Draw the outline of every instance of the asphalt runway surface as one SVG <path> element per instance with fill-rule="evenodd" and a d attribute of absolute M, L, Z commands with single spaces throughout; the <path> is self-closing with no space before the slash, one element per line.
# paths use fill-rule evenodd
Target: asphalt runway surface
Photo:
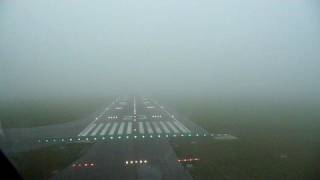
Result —
<path fill-rule="evenodd" d="M 137 179 L 154 180 L 187 180 L 193 179 L 188 172 L 178 163 L 178 159 L 169 142 L 169 139 L 153 139 L 149 137 L 153 137 L 176 134 L 177 135 L 191 133 L 195 130 L 206 132 L 202 128 L 179 121 L 177 115 L 172 113 L 165 107 L 153 100 L 148 98 L 137 96 L 130 96 L 117 99 L 100 113 L 89 123 L 80 130 L 77 135 L 79 137 L 105 137 L 121 138 L 127 140 L 119 141 L 97 142 L 92 147 L 87 153 L 67 168 L 56 175 L 52 179 L 114 179 L 133 180 Z M 126 138 L 128 137 L 139 137 L 138 139 Z"/>

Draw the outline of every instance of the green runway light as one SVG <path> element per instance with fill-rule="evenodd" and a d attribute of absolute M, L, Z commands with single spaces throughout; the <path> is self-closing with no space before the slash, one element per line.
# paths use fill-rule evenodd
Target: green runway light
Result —
<path fill-rule="evenodd" d="M 158 138 L 162 137 L 160 136 L 162 135 L 158 135 Z"/>
<path fill-rule="evenodd" d="M 181 137 L 184 137 L 183 133 L 182 135 L 181 133 Z"/>
<path fill-rule="evenodd" d="M 78 142 L 79 141 L 82 139 L 78 138 Z"/>
<path fill-rule="evenodd" d="M 90 139 L 86 138 L 86 142 L 87 141 Z"/>
<path fill-rule="evenodd" d="M 137 137 L 135 134 L 134 138 L 136 139 Z"/>
<path fill-rule="evenodd" d="M 102 140 L 105 140 L 105 137 L 102 137 Z"/>
<path fill-rule="evenodd" d="M 145 138 L 144 134 L 143 136 L 142 134 L 142 138 Z"/>
<path fill-rule="evenodd" d="M 110 138 L 111 140 L 114 139 L 112 136 Z"/>
<path fill-rule="evenodd" d="M 170 135 L 166 135 L 167 139 L 169 136 Z"/>
<path fill-rule="evenodd" d="M 199 135 L 200 134 L 196 134 L 197 138 Z"/>
<path fill-rule="evenodd" d="M 127 139 L 129 139 L 129 136 L 126 136 Z"/>
<path fill-rule="evenodd" d="M 187 135 L 190 137 L 193 135 L 189 134 Z"/>
<path fill-rule="evenodd" d="M 121 139 L 121 136 L 118 136 L 118 139 Z"/>
<path fill-rule="evenodd" d="M 153 138 L 152 134 L 151 136 L 150 134 L 150 138 Z"/>
<path fill-rule="evenodd" d="M 66 140 L 62 139 L 61 141 L 64 142 Z"/>

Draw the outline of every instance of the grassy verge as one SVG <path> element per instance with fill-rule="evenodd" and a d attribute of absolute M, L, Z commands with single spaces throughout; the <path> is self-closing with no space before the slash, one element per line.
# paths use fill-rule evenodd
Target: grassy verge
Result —
<path fill-rule="evenodd" d="M 70 121 L 77 120 L 96 111 L 100 107 L 108 103 L 110 99 L 95 98 L 97 99 L 57 99 L 25 100 L 19 100 L 4 102 L 0 102 L 0 119 L 4 128 L 34 127 L 39 126 L 51 124 L 62 123 Z"/>
<path fill-rule="evenodd" d="M 174 142 L 177 155 L 181 157 L 192 155 L 201 159 L 190 171 L 195 180 L 219 179 L 238 180 L 247 180 L 251 179 L 265 180 L 274 179 L 279 180 L 288 179 L 319 179 L 320 175 L 320 140 L 320 120 L 319 105 L 298 102 L 297 104 L 291 103 L 275 102 L 228 102 L 208 100 L 202 101 L 194 101 L 182 100 L 168 103 L 176 109 L 187 116 L 196 123 L 206 128 L 212 132 L 227 132 L 235 135 L 240 138 L 235 141 L 209 141 L 199 140 L 195 142 L 185 141 Z"/>
<path fill-rule="evenodd" d="M 64 146 L 59 145 L 51 146 L 35 150 L 29 152 L 21 153 L 15 155 L 9 158 L 13 163 L 16 167 L 23 178 L 27 180 L 47 179 L 51 176 L 56 172 L 68 166 L 72 162 L 78 158 L 87 150 L 90 145 L 88 144 L 70 144 L 68 145 L 62 145 Z"/>

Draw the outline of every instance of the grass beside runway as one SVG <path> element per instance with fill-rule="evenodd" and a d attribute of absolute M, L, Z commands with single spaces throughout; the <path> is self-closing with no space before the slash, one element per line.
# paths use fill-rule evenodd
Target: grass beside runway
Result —
<path fill-rule="evenodd" d="M 82 143 L 80 144 L 73 144 L 55 145 L 27 152 L 21 153 L 16 154 L 10 157 L 9 156 L 10 161 L 14 164 L 18 171 L 24 179 L 29 180 L 38 180 L 47 179 L 52 176 L 59 171 L 69 166 L 74 161 L 80 157 L 91 145 L 86 143 Z"/>
<path fill-rule="evenodd" d="M 80 119 L 85 117 L 94 112 L 98 109 L 111 102 L 111 98 L 73 98 L 69 99 L 49 99 L 27 100 L 22 100 L 0 101 L 0 118 L 3 128 L 16 128 L 33 127 L 54 124 L 62 123 Z"/>
<path fill-rule="evenodd" d="M 237 136 L 240 139 L 233 141 L 220 141 L 200 140 L 192 142 L 185 139 L 173 142 L 177 155 L 181 158 L 187 157 L 191 155 L 200 159 L 190 171 L 195 180 L 227 179 L 230 180 L 244 180 L 253 179 L 266 180 L 273 179 L 277 180 L 292 179 L 319 179 L 320 175 L 320 119 L 319 104 L 308 102 L 302 102 L 256 101 L 244 101 L 200 100 L 193 99 L 189 101 L 185 99 L 167 101 L 169 105 L 176 109 L 179 112 L 186 115 L 196 123 L 215 133 L 229 133 Z"/>

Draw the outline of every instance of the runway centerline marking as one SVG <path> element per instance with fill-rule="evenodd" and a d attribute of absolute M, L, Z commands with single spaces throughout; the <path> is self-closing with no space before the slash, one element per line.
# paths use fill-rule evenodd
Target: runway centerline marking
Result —
<path fill-rule="evenodd" d="M 134 117 L 136 114 L 136 104 L 135 95 L 134 97 L 134 105 L 133 103 L 134 107 Z"/>

